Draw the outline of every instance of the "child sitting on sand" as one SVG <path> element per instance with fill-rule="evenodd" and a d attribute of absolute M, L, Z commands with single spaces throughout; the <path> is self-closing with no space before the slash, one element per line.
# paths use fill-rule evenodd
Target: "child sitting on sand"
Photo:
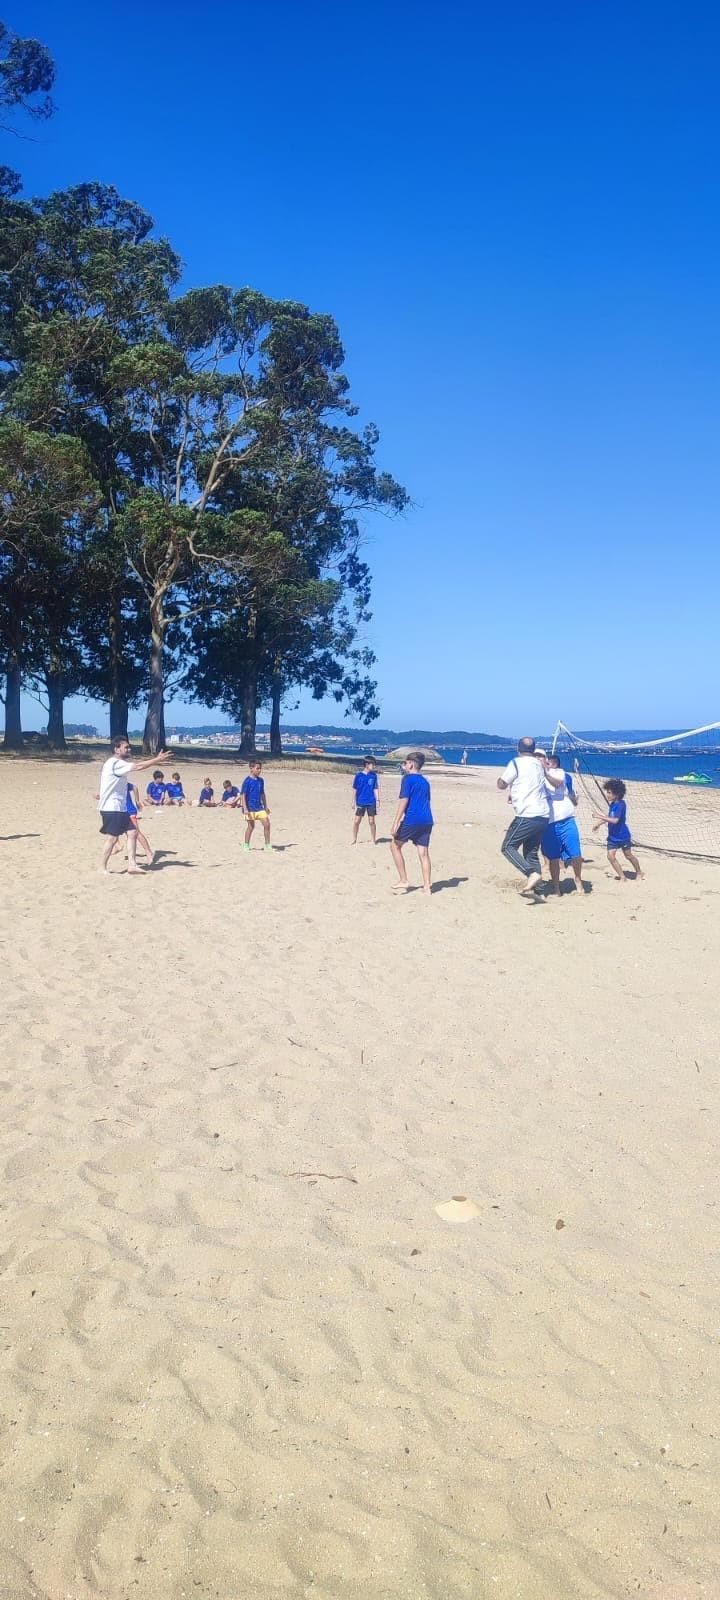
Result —
<path fill-rule="evenodd" d="M 198 806 L 215 807 L 216 803 L 214 800 L 214 790 L 212 786 L 212 781 L 210 777 L 206 777 L 197 802 Z"/>
<path fill-rule="evenodd" d="M 221 804 L 233 808 L 237 807 L 240 797 L 240 790 L 230 782 L 232 781 L 228 779 L 223 781 L 223 793 L 221 797 Z"/>
<path fill-rule="evenodd" d="M 146 796 L 149 803 L 156 806 L 163 805 L 166 798 L 166 786 L 164 780 L 164 775 L 162 771 L 158 769 L 153 772 L 152 780 L 148 783 L 146 791 Z"/>
<path fill-rule="evenodd" d="M 171 775 L 171 780 L 166 786 L 166 796 L 168 804 L 183 805 L 186 803 L 186 799 L 181 779 L 179 773 L 175 772 Z"/>
<path fill-rule="evenodd" d="M 431 865 L 429 853 L 430 838 L 433 826 L 430 785 L 420 772 L 425 758 L 421 752 L 414 752 L 403 761 L 403 773 L 396 816 L 391 829 L 391 852 L 398 872 L 399 882 L 395 887 L 397 891 L 407 891 L 409 887 L 403 853 L 403 845 L 409 841 L 415 844 L 420 862 L 423 882 L 423 893 L 431 895 Z"/>
<path fill-rule="evenodd" d="M 608 859 L 617 881 L 625 882 L 625 875 L 617 861 L 617 851 L 621 850 L 635 871 L 636 879 L 640 880 L 644 877 L 637 858 L 632 851 L 632 837 L 627 821 L 627 809 L 625 800 L 626 786 L 622 780 L 612 778 L 602 785 L 609 802 L 609 812 L 605 815 L 595 812 L 596 820 L 592 831 L 597 831 L 602 825 L 607 825 L 607 845 Z"/>

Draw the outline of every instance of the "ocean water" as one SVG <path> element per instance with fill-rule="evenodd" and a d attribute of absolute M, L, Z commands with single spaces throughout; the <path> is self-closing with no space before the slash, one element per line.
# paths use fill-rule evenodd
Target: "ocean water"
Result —
<path fill-rule="evenodd" d="M 675 778 L 691 773 L 708 775 L 714 785 L 720 786 L 720 750 L 709 753 L 690 749 L 672 753 L 625 752 L 618 754 L 598 751 L 578 752 L 582 771 L 607 777 L 612 776 L 625 780 L 672 784 Z M 515 745 L 468 750 L 468 765 L 504 767 L 516 751 Z M 364 752 L 355 745 L 332 744 L 327 747 L 328 754 L 362 757 L 363 753 L 373 753 L 381 758 L 385 753 L 381 747 L 373 745 L 371 732 Z M 460 764 L 462 752 L 459 748 L 436 746 L 447 764 Z M 573 766 L 574 756 L 560 749 L 559 754 L 571 771 Z M 304 747 L 294 746 L 296 750 Z"/>

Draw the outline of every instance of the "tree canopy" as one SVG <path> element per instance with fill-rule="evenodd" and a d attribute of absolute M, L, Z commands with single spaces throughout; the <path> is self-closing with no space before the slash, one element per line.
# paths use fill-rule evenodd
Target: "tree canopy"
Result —
<path fill-rule="evenodd" d="M 108 700 L 112 733 L 125 731 L 129 708 L 146 697 L 145 748 L 151 753 L 165 743 L 164 704 L 169 681 L 208 707 L 218 706 L 241 721 L 245 748 L 253 748 L 258 706 L 272 705 L 274 746 L 278 749 L 281 705 L 301 687 L 336 699 L 367 722 L 377 717 L 372 651 L 363 635 L 370 618 L 370 572 L 363 553 L 363 518 L 370 512 L 398 513 L 408 504 L 406 492 L 376 461 L 378 430 L 356 425 L 339 330 L 331 315 L 248 288 L 220 284 L 180 289 L 181 261 L 143 208 L 104 183 L 84 183 L 42 198 L 24 198 L 6 169 L 0 175 L 0 613 L 4 653 L 7 746 L 21 743 L 20 689 L 23 682 L 45 694 L 50 740 L 62 744 L 64 694 L 83 693 Z M 0 107 L 50 115 L 54 66 L 43 45 L 15 37 L 0 23 Z"/>

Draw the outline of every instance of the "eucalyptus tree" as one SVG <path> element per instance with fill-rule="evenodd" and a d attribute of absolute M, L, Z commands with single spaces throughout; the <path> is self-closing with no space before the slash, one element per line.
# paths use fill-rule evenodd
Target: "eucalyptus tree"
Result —
<path fill-rule="evenodd" d="M 0 633 L 3 643 L 5 687 L 5 748 L 18 748 L 22 742 L 20 697 L 23 674 L 30 669 L 31 659 L 37 666 L 37 643 L 50 608 L 68 600 L 61 571 L 71 544 L 75 550 L 96 515 L 98 496 L 87 453 L 80 441 L 66 435 L 48 435 L 14 418 L 0 418 Z"/>

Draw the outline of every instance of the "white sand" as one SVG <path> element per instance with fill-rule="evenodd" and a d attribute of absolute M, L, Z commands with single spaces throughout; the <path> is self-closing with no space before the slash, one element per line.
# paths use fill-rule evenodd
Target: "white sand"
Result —
<path fill-rule="evenodd" d="M 492 771 L 445 774 L 435 782 L 434 896 L 394 897 L 388 847 L 350 846 L 350 781 L 336 772 L 266 771 L 277 852 L 242 855 L 240 815 L 173 810 L 142 814 L 163 865 L 141 879 L 98 877 L 97 766 L 0 764 L 4 1040 L 0 1268 L 0 1600 L 516 1600 L 583 1600 L 599 1596 L 714 1600 L 720 1594 L 717 975 L 720 952 L 720 867 L 646 857 L 647 883 L 618 886 L 606 879 L 603 844 L 586 836 L 590 893 L 536 906 L 523 902 L 497 847 L 508 816 Z M 215 762 L 181 768 L 189 791 L 234 770 Z M 465 1221 L 443 1221 L 435 1206 L 463 1195 L 479 1209 Z M 387 778 L 380 833 L 393 816 Z"/>

